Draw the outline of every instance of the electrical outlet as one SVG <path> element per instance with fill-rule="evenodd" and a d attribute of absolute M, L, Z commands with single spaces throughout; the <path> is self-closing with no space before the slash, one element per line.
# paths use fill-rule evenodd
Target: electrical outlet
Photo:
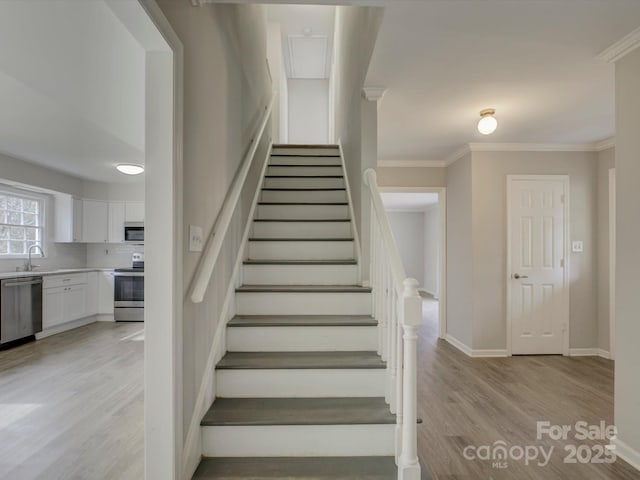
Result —
<path fill-rule="evenodd" d="M 190 225 L 189 230 L 189 250 L 192 252 L 199 252 L 203 250 L 203 232 L 202 227 Z"/>
<path fill-rule="evenodd" d="M 583 242 L 581 241 L 573 241 L 572 244 L 572 251 L 575 253 L 580 253 L 584 251 Z"/>

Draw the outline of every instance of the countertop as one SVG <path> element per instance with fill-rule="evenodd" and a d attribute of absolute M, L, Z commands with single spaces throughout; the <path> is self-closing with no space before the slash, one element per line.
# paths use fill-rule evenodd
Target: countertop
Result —
<path fill-rule="evenodd" d="M 76 273 L 113 271 L 113 268 L 107 268 L 90 267 L 86 268 L 73 268 L 67 269 L 45 270 L 36 270 L 28 272 L 21 271 L 19 272 L 0 272 L 0 279 L 14 278 L 25 277 L 40 276 L 59 275 Z"/>

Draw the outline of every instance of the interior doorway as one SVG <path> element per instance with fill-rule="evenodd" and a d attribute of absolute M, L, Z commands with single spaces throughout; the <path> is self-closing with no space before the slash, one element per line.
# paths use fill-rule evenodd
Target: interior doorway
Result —
<path fill-rule="evenodd" d="M 508 238 L 507 281 L 508 288 L 507 329 L 508 353 L 525 355 L 538 354 L 569 354 L 569 328 L 568 237 L 568 213 L 569 177 L 562 175 L 519 175 L 507 177 Z M 575 245 L 574 250 L 581 251 L 582 245 Z"/>
<path fill-rule="evenodd" d="M 430 309 L 437 309 L 438 326 L 438 337 L 443 338 L 446 334 L 446 195 L 445 188 L 381 187 L 382 198 L 391 226 L 392 232 L 402 260 L 406 275 L 415 278 L 419 283 L 419 289 L 422 295 L 430 300 Z"/>

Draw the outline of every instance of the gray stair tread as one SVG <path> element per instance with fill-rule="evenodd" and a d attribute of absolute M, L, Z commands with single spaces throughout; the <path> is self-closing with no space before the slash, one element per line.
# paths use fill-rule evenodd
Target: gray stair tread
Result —
<path fill-rule="evenodd" d="M 309 175 L 265 175 L 265 178 L 302 178 L 306 179 L 311 178 L 344 178 L 344 176 L 342 175 L 324 175 L 313 174 Z"/>
<path fill-rule="evenodd" d="M 300 241 L 307 242 L 312 241 L 316 242 L 321 241 L 333 242 L 348 241 L 352 241 L 355 239 L 351 237 L 335 238 L 312 238 L 300 237 L 290 238 L 268 237 L 253 237 L 248 239 L 251 241 L 259 242 L 270 241 L 280 242 L 287 241 Z"/>
<path fill-rule="evenodd" d="M 287 223 L 306 222 L 316 223 L 339 222 L 350 222 L 351 220 L 347 218 L 340 218 L 338 219 L 254 219 L 253 222 L 282 222 Z"/>
<path fill-rule="evenodd" d="M 258 259 L 250 259 L 243 262 L 246 265 L 357 265 L 357 261 L 354 259 L 345 260 L 341 259 L 329 260 L 272 260 L 266 259 L 262 260 Z"/>
<path fill-rule="evenodd" d="M 236 316 L 228 322 L 228 327 L 257 327 L 300 326 L 376 326 L 377 322 L 373 317 L 364 315 L 294 315 L 272 315 L 266 316 L 249 315 L 245 316 Z"/>
<path fill-rule="evenodd" d="M 336 149 L 340 148 L 338 144 L 316 144 L 304 143 L 300 144 L 286 143 L 285 144 L 279 143 L 274 143 L 271 147 L 275 149 L 278 148 L 294 148 L 323 149 L 329 149 L 331 148 Z"/>
<path fill-rule="evenodd" d="M 310 293 L 369 293 L 373 290 L 369 287 L 364 287 L 357 285 L 242 285 L 235 290 L 238 292 L 287 292 Z"/>
<path fill-rule="evenodd" d="M 331 205 L 346 206 L 349 204 L 346 202 L 259 202 L 258 205 L 314 205 L 312 206 L 324 205 L 322 206 Z"/>
<path fill-rule="evenodd" d="M 397 468 L 393 457 L 295 457 L 241 458 L 203 458 L 192 480 L 277 480 L 389 480 L 397 477 Z M 422 466 L 422 480 L 429 480 L 430 476 L 426 473 L 426 469 Z"/>
<path fill-rule="evenodd" d="M 279 154 L 272 153 L 270 157 L 312 157 L 310 158 L 316 157 L 318 158 L 323 157 L 341 158 L 340 157 L 339 153 L 332 154 L 332 153 L 325 154 L 321 154 L 316 152 L 308 152 L 304 153 L 277 153 Z"/>
<path fill-rule="evenodd" d="M 396 418 L 390 411 L 383 397 L 346 397 L 344 398 L 217 398 L 202 420 L 201 426 L 256 426 L 279 425 L 359 425 L 396 424 Z"/>
<path fill-rule="evenodd" d="M 291 164 L 273 163 L 269 163 L 269 166 L 274 167 L 294 167 L 311 168 L 315 168 L 322 167 L 320 168 L 329 167 L 335 168 L 343 165 L 341 163 L 329 164 Z"/>
<path fill-rule="evenodd" d="M 386 365 L 376 351 L 363 351 L 353 352 L 339 351 L 337 352 L 227 352 L 217 365 L 216 369 L 385 369 Z"/>
<path fill-rule="evenodd" d="M 277 187 L 263 187 L 262 190 L 265 191 L 345 191 L 347 188 L 337 188 L 315 187 L 301 187 L 297 188 Z"/>

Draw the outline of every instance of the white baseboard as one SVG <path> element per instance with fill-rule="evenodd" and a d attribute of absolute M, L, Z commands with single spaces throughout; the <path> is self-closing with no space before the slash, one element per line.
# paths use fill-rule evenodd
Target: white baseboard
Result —
<path fill-rule="evenodd" d="M 475 358 L 485 358 L 508 357 L 507 349 L 473 349 L 461 341 L 449 334 L 446 333 L 445 340 L 455 347 L 468 356 Z"/>
<path fill-rule="evenodd" d="M 605 350 L 597 348 L 572 348 L 568 351 L 570 356 L 598 356 L 606 359 L 610 359 L 610 353 Z"/>
<path fill-rule="evenodd" d="M 41 339 L 60 333 L 83 326 L 96 322 L 96 315 L 88 317 L 69 322 L 45 329 L 41 332 L 35 335 L 37 340 Z"/>
<path fill-rule="evenodd" d="M 628 463 L 634 468 L 640 471 L 640 452 L 634 449 L 624 442 L 618 439 L 613 439 L 611 445 L 617 456 Z"/>
<path fill-rule="evenodd" d="M 114 315 L 112 314 L 99 314 L 97 315 L 96 316 L 96 321 L 103 322 L 115 322 Z"/>

